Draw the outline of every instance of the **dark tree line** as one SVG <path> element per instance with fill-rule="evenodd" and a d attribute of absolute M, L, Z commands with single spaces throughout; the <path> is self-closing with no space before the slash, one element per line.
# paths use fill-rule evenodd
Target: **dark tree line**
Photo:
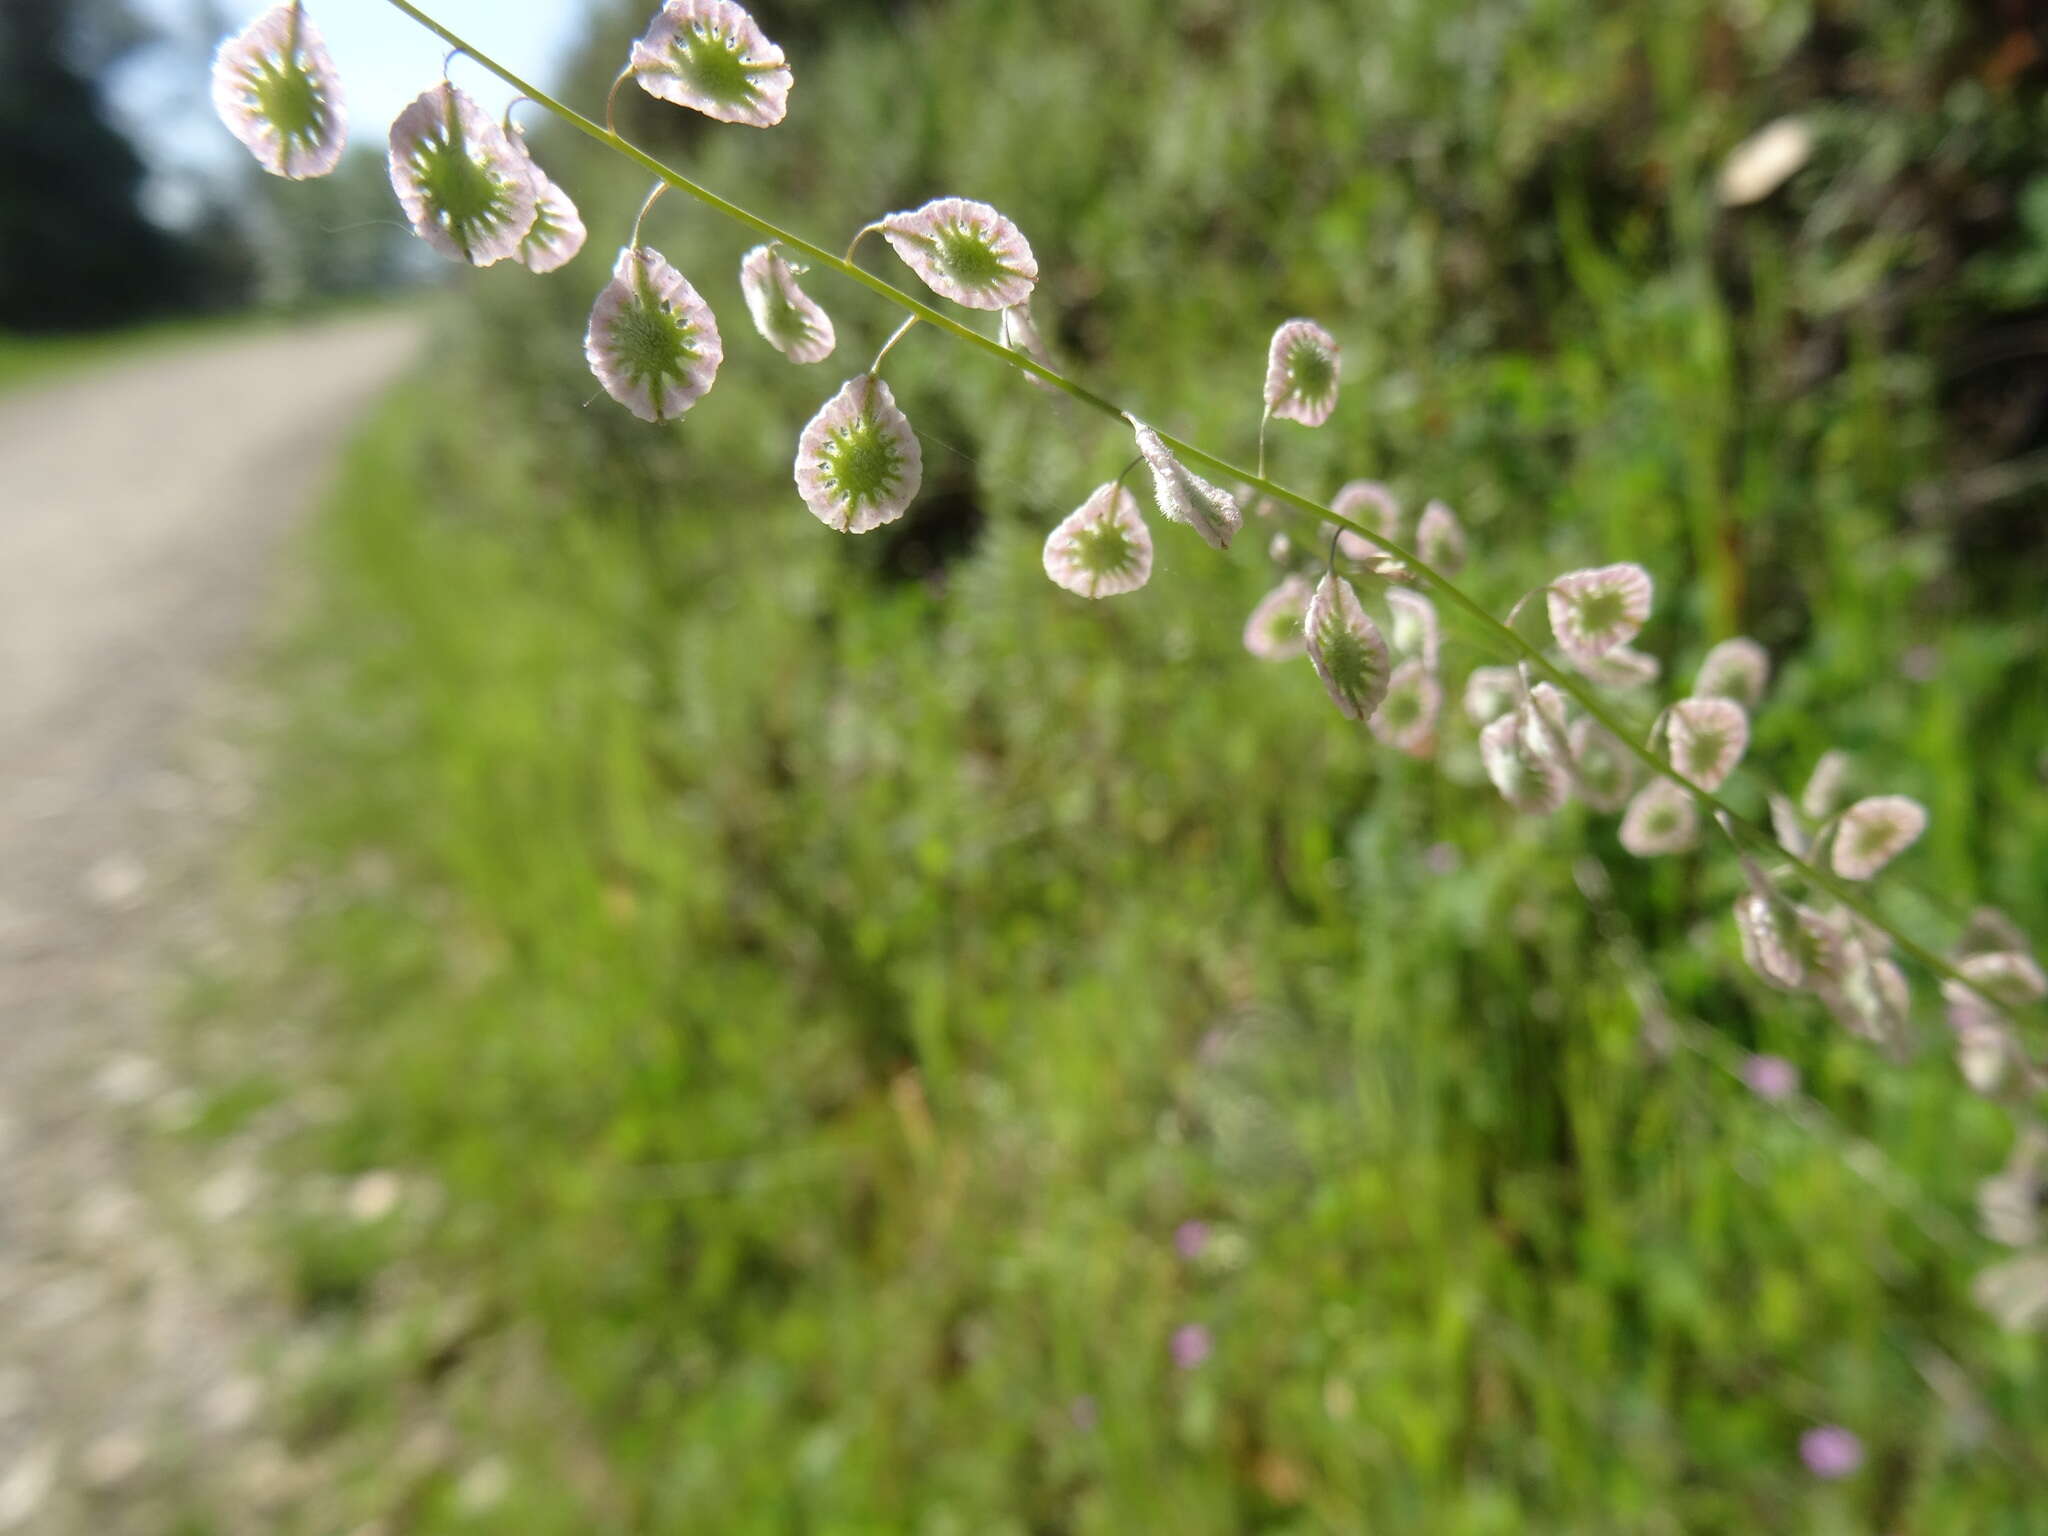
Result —
<path fill-rule="evenodd" d="M 33 332 L 107 326 L 201 306 L 230 280 L 234 255 L 215 243 L 170 233 L 147 218 L 141 199 L 148 167 L 113 120 L 94 77 L 124 46 L 123 14 L 114 6 L 70 0 L 6 0 L 0 7 L 0 329 Z"/>

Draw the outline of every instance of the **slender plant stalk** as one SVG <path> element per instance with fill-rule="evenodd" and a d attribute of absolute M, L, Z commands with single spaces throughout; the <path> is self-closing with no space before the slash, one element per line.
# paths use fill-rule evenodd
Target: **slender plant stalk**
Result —
<path fill-rule="evenodd" d="M 1887 935 L 1902 953 L 1938 977 L 1959 983 L 2001 1009 L 2009 1007 L 1887 920 L 1845 880 L 1781 847 L 1769 831 L 1731 809 L 1717 796 L 1696 787 L 1652 751 L 1576 677 L 1406 547 L 1298 492 L 1161 431 L 1160 440 L 1178 456 L 1227 480 L 1235 480 L 1326 523 L 1355 534 L 1407 566 L 1425 586 L 1466 617 L 1496 647 L 1539 672 L 1573 700 L 1653 772 L 1677 783 L 1709 816 L 1721 819 L 1735 838 L 1767 853 Z M 917 319 L 1006 365 L 1028 373 L 1077 402 L 1122 423 L 1127 413 L 1112 401 L 1018 351 L 1014 351 L 830 251 L 783 228 L 699 184 L 520 77 L 407 0 L 387 2 L 563 122 L 727 218 L 802 254 L 813 266 L 828 269 L 868 289 Z"/>

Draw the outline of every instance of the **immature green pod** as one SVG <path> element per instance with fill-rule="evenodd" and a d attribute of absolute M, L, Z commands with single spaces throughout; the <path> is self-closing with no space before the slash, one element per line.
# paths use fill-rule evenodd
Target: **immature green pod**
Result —
<path fill-rule="evenodd" d="M 1443 689 L 1434 669 L 1417 656 L 1406 659 L 1394 668 L 1382 700 L 1367 722 L 1376 738 L 1414 757 L 1426 759 L 1434 754 L 1437 741 L 1436 727 L 1442 705 Z"/>

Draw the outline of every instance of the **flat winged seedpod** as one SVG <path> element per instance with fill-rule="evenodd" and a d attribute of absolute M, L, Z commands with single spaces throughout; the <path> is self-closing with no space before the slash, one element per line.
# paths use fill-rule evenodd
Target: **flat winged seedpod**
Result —
<path fill-rule="evenodd" d="M 389 141 L 389 170 L 394 190 L 416 232 L 442 254 L 482 267 L 517 255 L 537 216 L 532 161 L 468 95 L 443 81 L 408 105 L 393 123 Z"/>
<path fill-rule="evenodd" d="M 798 286 L 795 269 L 773 244 L 762 244 L 747 252 L 742 261 L 740 279 L 743 295 L 757 331 L 773 346 L 798 364 L 819 362 L 831 354 L 837 342 L 834 327 L 827 313 Z"/>
<path fill-rule="evenodd" d="M 1306 644 L 1303 623 L 1313 588 L 1301 575 L 1289 575 L 1257 604 L 1248 619 L 1244 631 L 1244 646 L 1256 658 L 1272 661 L 1288 660 L 1305 654 Z"/>
<path fill-rule="evenodd" d="M 889 214 L 875 226 L 906 264 L 935 292 L 969 308 L 1003 310 L 1027 301 L 1037 280 L 1038 267 L 1028 242 L 1015 224 L 987 203 L 959 198 L 941 198 L 912 211 Z"/>
<path fill-rule="evenodd" d="M 1379 482 L 1361 479 L 1347 482 L 1339 488 L 1331 502 L 1332 511 L 1371 530 L 1383 539 L 1398 541 L 1402 530 L 1402 511 L 1399 501 L 1385 485 Z M 1347 529 L 1337 535 L 1337 548 L 1342 557 L 1365 566 L 1376 574 L 1393 576 L 1406 572 L 1403 564 L 1354 531 Z"/>
<path fill-rule="evenodd" d="M 1446 575 L 1455 575 L 1463 569 L 1468 555 L 1467 537 L 1460 521 L 1444 502 L 1433 499 L 1427 503 L 1417 524 L 1415 550 L 1423 562 Z"/>
<path fill-rule="evenodd" d="M 1810 834 L 1802 818 L 1788 797 L 1773 791 L 1768 797 L 1769 814 L 1774 837 L 1782 848 L 1795 857 L 1805 859 L 1810 845 Z"/>
<path fill-rule="evenodd" d="M 678 418 L 710 389 L 722 360 L 722 342 L 714 315 L 691 284 L 656 251 L 644 246 L 620 251 L 611 279 L 592 308 L 584 349 L 592 370 L 610 396 L 646 421 L 663 422 Z"/>
<path fill-rule="evenodd" d="M 1546 815 L 1560 808 L 1568 798 L 1570 786 L 1563 764 L 1554 758 L 1529 751 L 1522 711 L 1517 709 L 1496 718 L 1482 730 L 1479 743 L 1481 759 L 1487 775 L 1503 798 L 1518 810 Z"/>
<path fill-rule="evenodd" d="M 1635 786 L 1637 763 L 1621 742 L 1595 719 L 1583 717 L 1572 721 L 1567 736 L 1576 786 L 1583 801 L 1594 810 L 1610 813 L 1622 810 Z"/>
<path fill-rule="evenodd" d="M 1156 504 L 1163 517 L 1193 527 L 1212 547 L 1225 551 L 1243 522 L 1236 500 L 1228 493 L 1187 469 L 1149 426 L 1127 414 L 1125 418 L 1133 426 L 1137 448 L 1152 475 Z"/>
<path fill-rule="evenodd" d="M 1469 675 L 1463 696 L 1463 708 L 1474 725 L 1484 727 L 1513 709 L 1519 697 L 1520 681 L 1516 669 L 1509 666 L 1480 666 Z"/>
<path fill-rule="evenodd" d="M 1811 773 L 1801 795 L 1800 809 L 1808 819 L 1817 822 L 1825 820 L 1840 805 L 1847 782 L 1851 763 L 1847 753 L 1836 748 L 1823 753 Z"/>
<path fill-rule="evenodd" d="M 650 94 L 724 122 L 759 127 L 769 127 L 783 120 L 793 79 L 782 50 L 768 39 L 747 11 L 730 0 L 667 0 L 641 39 L 633 45 L 629 66 L 637 82 Z"/>
<path fill-rule="evenodd" d="M 1833 871 L 1844 879 L 1861 881 L 1870 878 L 1920 837 L 1927 823 L 1927 811 L 1918 802 L 1905 796 L 1889 795 L 1861 799 L 1843 812 L 1836 829 L 1831 856 Z"/>
<path fill-rule="evenodd" d="M 1043 553 L 1044 570 L 1053 583 L 1087 598 L 1103 598 L 1136 590 L 1144 585 L 1150 576 L 1153 552 L 1151 536 L 1132 493 L 1118 483 L 1104 483 L 1048 534 Z"/>
<path fill-rule="evenodd" d="M 1625 563 L 1567 573 L 1551 581 L 1546 596 L 1552 630 L 1562 650 L 1575 662 L 1592 659 L 1632 640 L 1650 615 L 1653 581 L 1641 565 Z"/>
<path fill-rule="evenodd" d="M 1349 581 L 1329 572 L 1322 577 L 1313 594 L 1304 619 L 1305 642 L 1315 670 L 1340 713 L 1353 720 L 1367 721 L 1387 693 L 1391 668 L 1385 641 L 1363 608 Z"/>
<path fill-rule="evenodd" d="M 1336 341 L 1325 328 L 1307 319 L 1292 319 L 1279 326 L 1271 339 L 1264 389 L 1265 406 L 1270 415 L 1314 427 L 1322 425 L 1333 411 L 1339 388 L 1340 354 Z"/>
<path fill-rule="evenodd" d="M 1957 970 L 1976 987 L 2008 1007 L 2018 1007 L 2038 1001 L 2048 994 L 2048 976 L 2029 954 L 2015 951 L 1970 954 L 1957 963 Z"/>
<path fill-rule="evenodd" d="M 999 340 L 1004 347 L 1020 354 L 1048 369 L 1054 368 L 1053 361 L 1037 327 L 1028 301 L 1006 307 L 999 313 Z M 1054 391 L 1055 386 L 1035 374 L 1025 371 L 1024 375 L 1028 382 L 1043 390 Z"/>
<path fill-rule="evenodd" d="M 1699 698 L 1730 698 L 1747 710 L 1754 711 L 1761 701 L 1770 677 L 1770 660 L 1767 652 L 1755 640 L 1739 636 L 1721 642 L 1710 649 L 1702 661 L 1693 693 Z"/>
<path fill-rule="evenodd" d="M 1694 845 L 1698 829 L 1697 807 L 1691 795 L 1672 781 L 1660 776 L 1647 783 L 1630 801 L 1617 834 L 1624 849 L 1635 856 L 1645 858 L 1684 851 Z"/>
<path fill-rule="evenodd" d="M 535 195 L 534 221 L 518 247 L 516 259 L 534 273 L 543 274 L 559 269 L 578 254 L 587 240 L 587 229 L 574 202 L 533 160 L 521 133 L 514 129 L 509 137 L 514 147 L 527 156 Z"/>
<path fill-rule="evenodd" d="M 1782 990 L 1797 990 L 1806 983 L 1807 970 L 1796 916 L 1762 893 L 1751 890 L 1736 899 L 1734 912 L 1743 955 L 1752 970 L 1767 983 Z"/>
<path fill-rule="evenodd" d="M 1425 595 L 1396 587 L 1385 594 L 1390 617 L 1389 638 L 1396 653 L 1405 657 L 1418 657 L 1432 674 L 1437 670 L 1440 658 L 1440 627 L 1436 607 Z"/>
<path fill-rule="evenodd" d="M 1570 753 L 1567 737 L 1568 702 L 1564 695 L 1548 682 L 1535 684 L 1521 704 L 1519 715 L 1524 735 L 1524 745 L 1530 753 L 1560 761 L 1568 760 Z"/>
<path fill-rule="evenodd" d="M 241 34 L 224 42 L 214 60 L 211 83 L 213 106 L 224 124 L 269 173 L 295 180 L 331 173 L 340 160 L 346 141 L 346 109 L 340 81 L 320 36 L 300 3 L 274 5 Z"/>
<path fill-rule="evenodd" d="M 1436 724 L 1441 710 L 1443 690 L 1435 671 L 1419 657 L 1411 657 L 1395 667 L 1382 700 L 1367 722 L 1374 735 L 1381 741 L 1415 757 L 1426 758 L 1433 754 L 1436 744 Z"/>
<path fill-rule="evenodd" d="M 1576 670 L 1598 685 L 1611 689 L 1624 690 L 1648 685 L 1656 681 L 1661 671 L 1661 664 L 1655 656 L 1640 652 L 1625 644 L 1616 646 L 1596 657 L 1586 658 L 1568 657 Z"/>
<path fill-rule="evenodd" d="M 827 526 L 847 533 L 864 533 L 898 519 L 904 512 L 921 484 L 921 450 L 915 434 L 884 381 L 871 374 L 862 374 L 844 384 L 803 429 L 795 462 L 795 479 L 806 506 Z"/>
<path fill-rule="evenodd" d="M 1671 763 L 1684 777 L 1703 790 L 1714 792 L 1724 783 L 1745 752 L 1749 737 L 1748 717 L 1740 705 L 1726 698 L 1687 698 L 1672 705 L 1666 725 Z"/>

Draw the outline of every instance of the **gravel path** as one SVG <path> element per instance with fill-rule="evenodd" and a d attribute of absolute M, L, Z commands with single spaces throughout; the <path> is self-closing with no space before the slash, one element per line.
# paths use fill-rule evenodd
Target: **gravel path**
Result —
<path fill-rule="evenodd" d="M 191 1099 L 166 1070 L 159 1040 L 168 954 L 191 938 L 206 855 L 248 794 L 243 765 L 205 724 L 227 689 L 227 667 L 273 589 L 281 537 L 312 504 L 343 434 L 413 353 L 416 322 L 390 316 L 239 336 L 146 356 L 0 397 L 0 1532 L 167 1531 L 191 1486 L 229 1468 L 239 1484 L 277 1458 L 259 1385 L 243 1373 L 247 1298 L 207 1231 L 249 1201 L 251 1175 L 229 1167 L 192 1191 L 193 1229 L 176 1229 L 150 1190 L 160 1131 Z"/>

